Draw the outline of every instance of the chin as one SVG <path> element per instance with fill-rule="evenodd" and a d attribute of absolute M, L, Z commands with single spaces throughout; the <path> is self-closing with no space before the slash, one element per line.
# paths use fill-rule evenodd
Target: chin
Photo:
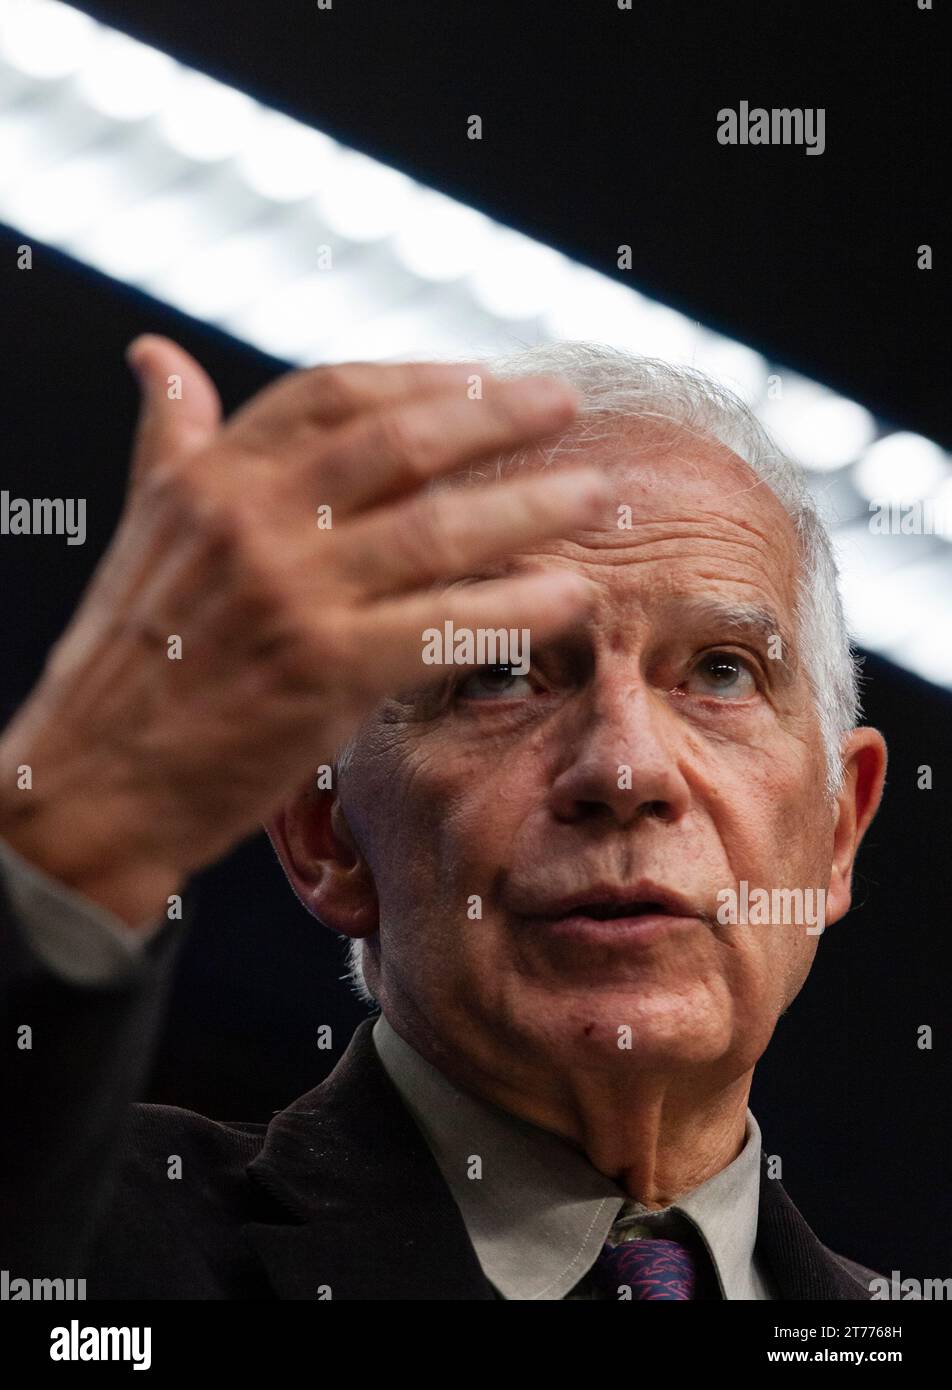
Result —
<path fill-rule="evenodd" d="M 731 1051 L 735 1038 L 733 1013 L 708 1006 L 691 1008 L 689 1000 L 633 997 L 630 991 L 619 991 L 610 997 L 602 991 L 592 998 L 576 996 L 561 1003 L 551 1000 L 549 1009 L 536 1015 L 534 1031 L 539 1050 L 567 1064 L 618 1072 L 634 1067 L 639 1070 L 696 1067 L 714 1064 Z M 529 1010 L 523 1016 L 528 1022 Z"/>

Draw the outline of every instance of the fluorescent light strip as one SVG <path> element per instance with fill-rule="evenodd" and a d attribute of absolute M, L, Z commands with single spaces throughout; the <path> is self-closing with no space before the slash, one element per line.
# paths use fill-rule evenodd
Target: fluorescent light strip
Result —
<path fill-rule="evenodd" d="M 847 610 L 860 639 L 934 680 L 952 686 L 950 663 L 928 636 L 952 622 L 952 525 L 923 535 L 875 536 L 869 530 L 869 510 L 879 502 L 952 501 L 952 467 L 933 442 L 905 432 L 887 434 L 864 407 L 791 372 L 772 367 L 760 354 L 480 213 L 55 0 L 0 0 L 0 220 L 292 365 L 355 358 L 465 357 L 558 338 L 591 339 L 699 367 L 733 388 L 752 406 L 781 446 L 806 462 L 818 498 L 836 496 L 841 515 L 830 518 L 842 546 Z"/>

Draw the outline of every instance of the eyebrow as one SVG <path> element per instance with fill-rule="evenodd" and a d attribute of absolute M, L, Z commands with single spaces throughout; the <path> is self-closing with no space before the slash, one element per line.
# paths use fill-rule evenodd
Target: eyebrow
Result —
<path fill-rule="evenodd" d="M 799 666 L 799 651 L 791 630 L 771 606 L 705 596 L 685 596 L 671 595 L 667 606 L 675 620 L 729 631 L 739 636 L 748 635 L 765 646 L 772 637 L 780 637 L 782 656 L 770 661 L 779 676 L 792 680 Z M 534 572 L 538 567 L 520 557 L 508 557 L 489 563 L 478 572 L 455 581 L 449 588 L 483 582 L 508 575 Z"/>
<path fill-rule="evenodd" d="M 672 602 L 672 609 L 684 620 L 691 621 L 700 626 L 711 626 L 754 637 L 764 644 L 773 637 L 780 637 L 782 656 L 776 664 L 792 673 L 796 666 L 797 648 L 790 630 L 773 609 L 764 605 L 712 598 L 677 599 Z"/>

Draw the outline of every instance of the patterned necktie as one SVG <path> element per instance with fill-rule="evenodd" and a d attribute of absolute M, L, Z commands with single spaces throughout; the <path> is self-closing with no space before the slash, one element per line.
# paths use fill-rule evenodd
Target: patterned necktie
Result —
<path fill-rule="evenodd" d="M 668 1239 L 634 1238 L 613 1246 L 606 1243 L 592 1270 L 593 1277 L 598 1287 L 613 1298 L 639 1300 L 689 1300 L 702 1296 L 698 1291 L 698 1265 L 692 1250 L 679 1242 Z"/>

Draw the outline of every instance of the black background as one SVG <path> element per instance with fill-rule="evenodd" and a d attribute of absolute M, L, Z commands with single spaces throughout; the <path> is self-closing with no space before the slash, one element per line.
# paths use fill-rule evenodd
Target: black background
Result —
<path fill-rule="evenodd" d="M 941 103 L 943 19 L 907 0 L 886 3 L 639 4 L 629 14 L 610 0 L 502 5 L 335 0 L 331 12 L 301 0 L 217 5 L 167 0 L 148 14 L 106 1 L 82 7 L 611 273 L 620 242 L 634 246 L 633 284 L 853 396 L 890 420 L 951 443 L 947 384 L 947 218 L 940 194 L 949 120 Z M 950 917 L 946 884 L 952 817 L 952 697 L 871 656 L 864 695 L 869 720 L 884 731 L 892 752 L 886 799 L 859 861 L 854 912 L 824 936 L 815 970 L 758 1070 L 752 1102 L 769 1152 L 782 1155 L 784 1182 L 824 1240 L 854 1259 L 904 1276 L 937 1277 L 950 1273 Z M 4 339 L 2 484 L 16 494 L 88 497 L 89 539 L 83 548 L 5 537 L 1 549 L 4 714 L 25 695 L 109 536 L 120 505 L 136 396 L 120 355 L 129 338 L 146 329 L 170 332 L 206 363 L 232 407 L 280 370 L 278 364 L 36 246 L 30 274 L 15 270 L 16 233 L 0 232 Z M 344 954 L 335 937 L 310 920 L 287 889 L 267 842 L 255 840 L 205 875 L 149 1095 L 225 1118 L 266 1118 L 328 1071 L 364 1010 L 341 982 Z M 716 110 L 744 99 L 765 106 L 825 106 L 828 150 L 818 158 L 793 148 L 721 148 L 714 139 Z M 916 271 L 916 246 L 933 244 L 936 270 Z M 470 113 L 484 117 L 483 142 L 464 138 Z M 332 1023 L 334 1051 L 317 1050 L 317 1028 Z M 933 767 L 934 791 L 916 790 L 917 768 Z M 920 1024 L 934 1028 L 934 1050 L 916 1047 Z"/>

